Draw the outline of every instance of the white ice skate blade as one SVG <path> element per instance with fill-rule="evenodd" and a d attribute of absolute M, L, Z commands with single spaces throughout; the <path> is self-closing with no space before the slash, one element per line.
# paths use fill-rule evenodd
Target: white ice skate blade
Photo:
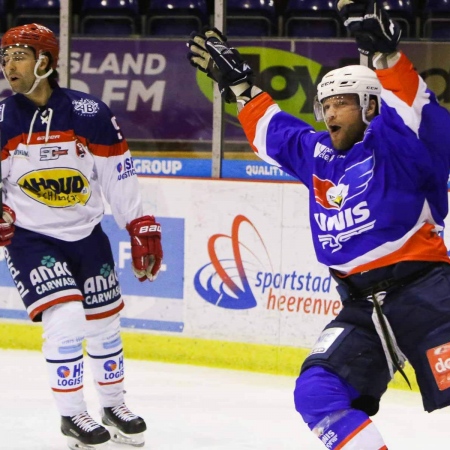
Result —
<path fill-rule="evenodd" d="M 126 434 L 122 432 L 114 426 L 105 426 L 108 430 L 110 432 L 111 436 L 110 442 L 113 442 L 117 444 L 123 444 L 132 446 L 137 447 L 143 447 L 145 443 L 144 433 Z"/>
<path fill-rule="evenodd" d="M 104 450 L 108 449 L 108 443 L 109 441 L 99 444 L 95 445 L 87 444 L 82 443 L 75 438 L 71 437 L 67 437 L 67 439 L 68 447 L 72 450 Z"/>

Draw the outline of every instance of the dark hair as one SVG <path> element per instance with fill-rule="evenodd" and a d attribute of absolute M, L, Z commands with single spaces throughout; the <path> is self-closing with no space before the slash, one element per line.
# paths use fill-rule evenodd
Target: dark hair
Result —
<path fill-rule="evenodd" d="M 56 69 L 54 69 L 50 75 L 47 78 L 51 87 L 54 88 L 58 86 L 58 84 L 57 80 L 59 79 L 59 75 Z M 53 58 L 50 52 L 43 52 L 41 53 L 49 58 L 49 62 L 46 68 L 46 70 L 50 70 L 52 66 L 53 62 Z"/>
<path fill-rule="evenodd" d="M 48 76 L 48 80 L 51 87 L 53 88 L 58 87 L 58 84 L 59 74 L 57 70 L 53 70 L 53 72 Z"/>
<path fill-rule="evenodd" d="M 380 106 L 378 102 L 378 97 L 375 95 L 370 95 L 369 97 L 369 101 L 371 100 L 375 100 L 376 104 L 376 107 L 374 116 L 380 115 L 379 114 L 379 108 Z"/>

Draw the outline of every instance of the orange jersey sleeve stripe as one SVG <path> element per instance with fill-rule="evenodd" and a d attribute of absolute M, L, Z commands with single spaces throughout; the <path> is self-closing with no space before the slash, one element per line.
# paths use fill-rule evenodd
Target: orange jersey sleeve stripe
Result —
<path fill-rule="evenodd" d="M 408 106 L 412 106 L 417 94 L 419 83 L 419 77 L 412 64 L 406 56 L 402 52 L 400 59 L 393 67 L 387 69 L 377 70 L 375 71 L 384 89 L 391 91 L 400 99 L 405 102 Z"/>
<path fill-rule="evenodd" d="M 73 132 L 70 131 L 52 130 L 50 134 L 49 138 L 47 142 L 45 141 L 46 137 L 46 133 L 42 131 L 38 132 L 34 132 L 30 134 L 26 133 L 23 133 L 14 137 L 9 140 L 7 144 L 7 148 L 11 151 L 15 150 L 19 145 L 20 143 L 34 145 L 39 144 L 43 145 L 56 144 L 61 142 L 65 142 L 73 140 Z"/>
<path fill-rule="evenodd" d="M 1 152 L 1 160 L 6 160 L 9 156 L 10 151 L 5 147 L 4 147 Z"/>
<path fill-rule="evenodd" d="M 241 122 L 247 138 L 254 152 L 258 153 L 257 148 L 253 144 L 255 139 L 257 123 L 262 118 L 269 107 L 275 103 L 268 93 L 262 93 L 247 103 L 238 116 L 240 122 Z"/>
<path fill-rule="evenodd" d="M 82 144 L 88 146 L 89 151 L 93 154 L 101 157 L 120 156 L 127 152 L 129 148 L 127 143 L 125 140 L 111 145 L 107 145 L 88 143 L 86 139 L 82 137 L 77 137 Z M 20 143 L 27 141 L 27 136 L 19 135 L 9 140 L 2 152 L 2 160 L 8 158 L 8 152 L 12 152 L 17 149 Z M 45 133 L 40 132 L 38 133 L 33 133 L 30 143 L 36 143 L 40 141 L 37 139 L 44 137 Z M 60 140 L 52 140 L 52 143 L 56 143 Z M 51 132 L 54 133 L 59 133 L 64 134 L 61 132 Z"/>
<path fill-rule="evenodd" d="M 403 261 L 431 261 L 450 263 L 450 259 L 447 254 L 447 250 L 442 238 L 434 232 L 434 225 L 430 224 L 426 224 L 416 233 L 398 250 L 386 256 L 369 263 L 361 265 L 355 268 L 346 275 L 349 275 L 390 265 Z"/>
<path fill-rule="evenodd" d="M 23 143 L 23 139 L 22 135 L 19 135 L 9 140 L 3 150 L 2 155 L 2 159 L 5 159 L 4 156 L 9 156 L 4 154 L 6 152 L 14 152 L 17 148 L 22 141 Z"/>
<path fill-rule="evenodd" d="M 111 145 L 103 145 L 99 144 L 89 143 L 89 149 L 94 155 L 102 157 L 118 156 L 122 155 L 128 151 L 128 145 L 126 141 L 124 141 Z"/>

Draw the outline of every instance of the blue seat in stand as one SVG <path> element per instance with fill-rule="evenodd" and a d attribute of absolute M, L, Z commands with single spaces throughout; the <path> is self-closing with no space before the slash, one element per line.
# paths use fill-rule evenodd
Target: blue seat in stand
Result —
<path fill-rule="evenodd" d="M 59 35 L 60 4 L 60 0 L 16 0 L 13 7 L 11 26 L 17 26 L 30 23 L 38 23 L 47 27 L 52 30 L 55 34 Z"/>
<path fill-rule="evenodd" d="M 278 23 L 274 0 L 228 0 L 227 5 L 226 24 L 228 36 L 244 36 L 248 37 L 259 36 L 268 36 L 277 35 L 277 27 Z"/>
<path fill-rule="evenodd" d="M 3 34 L 7 29 L 9 24 L 8 19 L 8 11 L 6 7 L 6 0 L 0 0 L 0 34 Z"/>
<path fill-rule="evenodd" d="M 424 6 L 421 16 L 422 16 L 423 28 L 422 34 L 424 38 L 435 40 L 441 40 L 450 41 L 450 0 L 427 0 Z"/>
<path fill-rule="evenodd" d="M 141 34 L 141 19 L 138 0 L 83 0 L 83 4 L 81 9 L 79 23 L 79 35 L 122 36 Z"/>
<path fill-rule="evenodd" d="M 383 0 L 382 4 L 384 9 L 388 11 L 391 18 L 398 23 L 402 30 L 402 38 L 411 38 L 415 36 L 416 23 L 416 16 L 411 0 Z"/>
<path fill-rule="evenodd" d="M 193 31 L 201 32 L 202 27 L 209 24 L 209 15 L 206 0 L 150 0 L 150 4 L 146 12 L 146 21 L 145 34 L 153 36 L 188 36 Z"/>
<path fill-rule="evenodd" d="M 337 13 L 334 0 L 289 0 L 284 13 L 284 35 L 288 37 L 311 38 L 329 38 L 340 37 L 346 34 Z"/>

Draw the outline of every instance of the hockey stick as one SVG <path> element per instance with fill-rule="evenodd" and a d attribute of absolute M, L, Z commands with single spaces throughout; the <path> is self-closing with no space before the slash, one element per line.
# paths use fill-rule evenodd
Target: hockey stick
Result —
<path fill-rule="evenodd" d="M 364 54 L 360 53 L 360 65 L 365 66 L 372 69 L 374 68 L 373 65 L 373 53 Z"/>

